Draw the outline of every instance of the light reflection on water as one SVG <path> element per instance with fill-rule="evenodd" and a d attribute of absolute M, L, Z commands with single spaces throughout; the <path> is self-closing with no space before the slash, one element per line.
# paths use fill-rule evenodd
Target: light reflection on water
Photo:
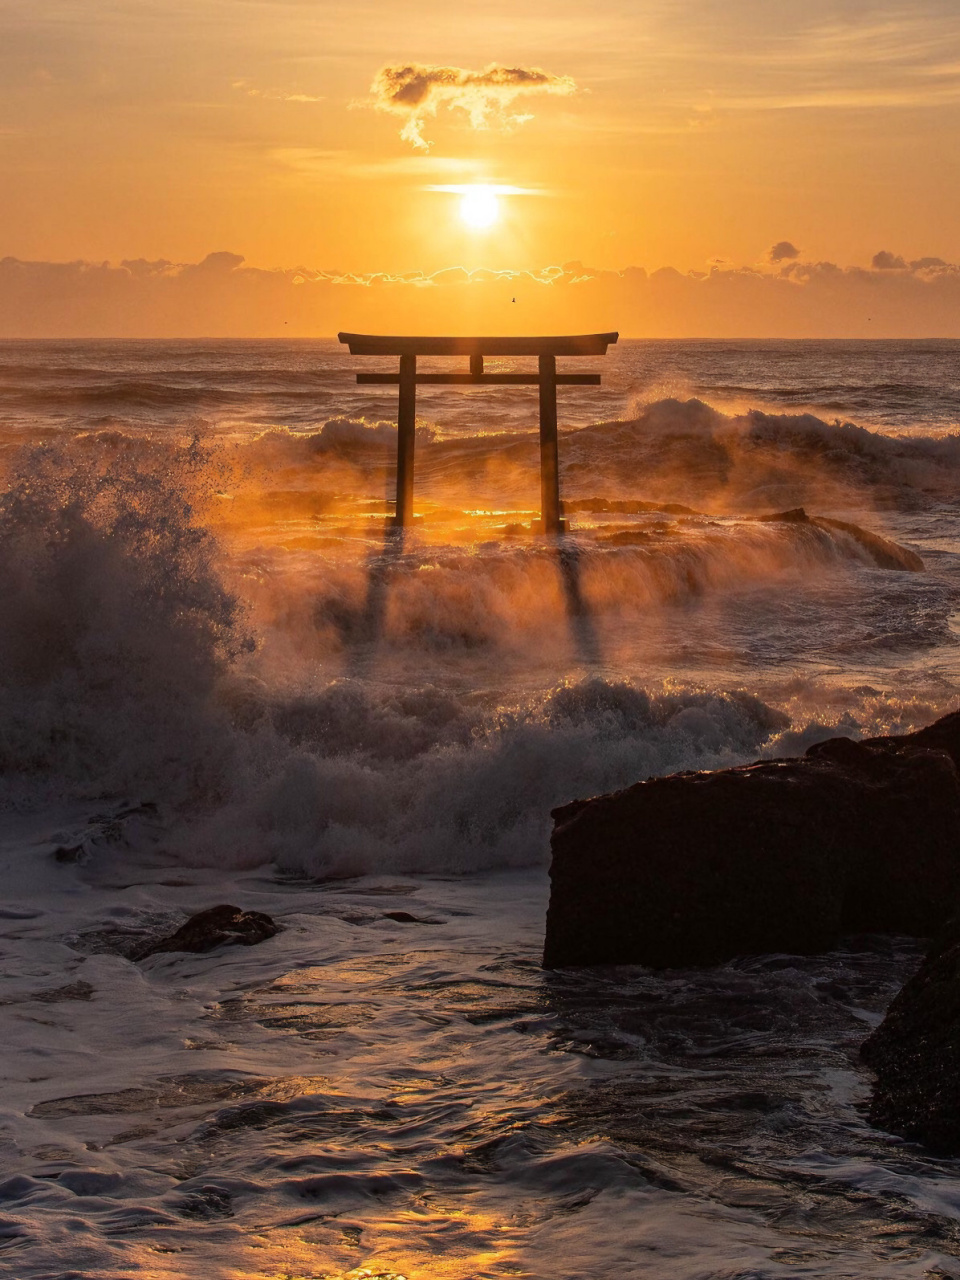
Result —
<path fill-rule="evenodd" d="M 209 999 L 231 967 L 208 957 L 157 957 L 144 966 L 155 995 L 178 999 L 185 1039 L 176 1075 L 127 1091 L 41 1102 L 28 1120 L 38 1146 L 87 1142 L 87 1165 L 113 1172 L 78 1196 L 61 1187 L 77 1157 L 23 1165 L 33 1180 L 8 1195 L 7 1210 L 27 1225 L 19 1247 L 24 1277 L 48 1274 L 51 1257 L 64 1247 L 65 1204 L 85 1233 L 69 1245 L 90 1276 L 117 1276 L 134 1256 L 150 1277 L 220 1275 L 251 1280 L 403 1276 L 406 1280 L 649 1276 L 696 1280 L 706 1275 L 921 1277 L 960 1252 L 960 1179 L 955 1166 L 868 1129 L 861 1112 L 869 1081 L 856 1060 L 858 1044 L 917 959 L 917 945 L 879 939 L 856 940 L 847 951 L 816 958 L 760 957 L 706 971 L 657 974 L 635 969 L 545 972 L 537 966 L 545 887 L 541 877 L 526 873 L 482 879 L 260 888 L 260 905 L 287 912 L 281 950 L 239 957 L 235 984 Z"/>

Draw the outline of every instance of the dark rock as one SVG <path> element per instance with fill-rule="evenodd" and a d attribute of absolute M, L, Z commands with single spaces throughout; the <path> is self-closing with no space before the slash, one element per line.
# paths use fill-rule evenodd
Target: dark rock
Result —
<path fill-rule="evenodd" d="M 862 745 L 874 748 L 897 752 L 919 748 L 945 751 L 949 754 L 955 766 L 960 770 L 960 712 L 955 712 L 940 719 L 923 729 L 907 735 L 892 735 L 866 740 Z M 807 754 L 813 754 L 818 748 L 813 746 Z M 817 744 L 822 747 L 827 744 Z"/>
<path fill-rule="evenodd" d="M 847 790 L 819 768 L 800 775 L 789 766 L 776 763 L 714 773 L 681 774 L 642 783 L 621 792 L 554 810 L 553 856 L 544 958 L 545 966 L 634 963 L 663 967 L 717 963 L 737 953 L 789 950 L 807 953 L 827 947 L 839 928 L 843 850 L 835 832 L 823 821 L 823 781 L 834 813 L 850 806 Z M 811 829 L 820 825 L 819 839 L 811 843 Z"/>
<path fill-rule="evenodd" d="M 896 932 L 928 937 L 942 926 L 960 902 L 960 714 L 916 734 L 856 742 L 840 738 L 817 744 L 803 757 L 708 773 L 687 773 L 649 780 L 619 792 L 554 810 L 552 885 L 544 954 L 546 967 L 615 963 L 670 967 L 721 963 L 737 955 L 782 952 L 807 954 L 834 947 L 845 932 Z"/>
<path fill-rule="evenodd" d="M 57 846 L 52 852 L 53 859 L 60 863 L 69 864 L 81 863 L 87 860 L 88 854 L 84 841 L 80 840 L 73 844 Z"/>
<path fill-rule="evenodd" d="M 703 514 L 683 504 L 671 502 L 659 502 L 630 499 L 585 498 L 583 499 L 565 499 L 563 505 L 567 513 L 585 512 L 590 513 L 639 514 L 662 512 L 668 514 L 675 514 L 695 516 Z"/>
<path fill-rule="evenodd" d="M 787 523 L 806 524 L 810 523 L 810 518 L 803 506 L 785 511 L 761 514 L 746 518 L 762 523 Z"/>
<path fill-rule="evenodd" d="M 221 945 L 255 945 L 275 935 L 280 929 L 269 916 L 260 912 L 248 912 L 231 905 L 219 905 L 200 912 L 190 918 L 172 935 L 164 939 L 151 941 L 130 958 L 140 960 L 154 954 L 168 952 L 186 952 L 203 953 Z"/>
<path fill-rule="evenodd" d="M 949 752 L 917 743 L 918 734 L 898 738 L 857 743 L 839 737 L 812 746 L 798 766 L 825 765 L 843 774 L 855 788 L 854 802 L 846 824 L 838 824 L 845 849 L 845 871 L 841 926 L 842 933 L 898 933 L 927 938 L 941 929 L 960 903 L 960 776 Z"/>
<path fill-rule="evenodd" d="M 925 567 L 922 558 L 914 552 L 898 543 L 875 534 L 856 525 L 824 517 L 813 517 L 810 522 L 827 530 L 837 530 L 847 534 L 865 550 L 879 568 L 888 570 L 916 572 L 923 571 Z"/>
<path fill-rule="evenodd" d="M 915 976 L 908 981 L 892 1002 L 883 1022 L 864 1042 L 860 1054 L 877 1075 L 873 1093 L 869 1120 L 878 1127 L 922 1143 L 941 1154 L 960 1155 L 960 921 L 954 919 L 940 935 Z"/>
<path fill-rule="evenodd" d="M 877 567 L 888 570 L 917 572 L 923 570 L 925 566 L 921 557 L 909 549 L 853 524 L 825 517 L 809 516 L 805 509 L 801 507 L 785 511 L 748 517 L 756 522 L 801 524 L 818 527 L 826 531 L 837 531 L 845 534 L 860 545 Z"/>

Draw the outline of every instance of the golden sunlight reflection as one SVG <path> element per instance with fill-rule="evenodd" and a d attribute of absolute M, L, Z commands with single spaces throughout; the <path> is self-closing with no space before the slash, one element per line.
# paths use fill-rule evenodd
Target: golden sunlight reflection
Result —
<path fill-rule="evenodd" d="M 333 1280 L 467 1280 L 496 1271 L 504 1275 L 529 1274 L 520 1262 L 512 1224 L 493 1214 L 448 1206 L 435 1211 L 426 1203 L 416 1212 L 372 1220 L 353 1218 L 348 1222 L 336 1215 L 313 1215 L 289 1226 L 266 1228 L 250 1236 L 246 1261 L 230 1273 L 231 1280 L 304 1280 L 321 1275 Z M 357 1261 L 361 1239 L 375 1238 L 374 1252 Z M 411 1229 L 421 1237 L 416 1244 L 410 1240 Z"/>

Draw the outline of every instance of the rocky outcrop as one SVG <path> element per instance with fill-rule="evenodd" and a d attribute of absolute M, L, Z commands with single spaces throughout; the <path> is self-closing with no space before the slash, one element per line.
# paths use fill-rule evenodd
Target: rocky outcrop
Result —
<path fill-rule="evenodd" d="M 803 507 L 786 511 L 750 517 L 757 522 L 799 524 L 817 527 L 826 531 L 840 532 L 859 545 L 868 558 L 879 568 L 895 571 L 920 572 L 925 568 L 922 558 L 910 549 L 853 524 L 825 517 L 809 516 Z"/>
<path fill-rule="evenodd" d="M 189 918 L 179 929 L 167 938 L 152 941 L 138 949 L 131 958 L 141 960 L 151 955 L 167 952 L 184 952 L 203 953 L 222 945 L 255 945 L 279 933 L 279 927 L 267 914 L 254 911 L 245 911 L 235 906 L 223 904 L 202 911 Z"/>
<path fill-rule="evenodd" d="M 871 1122 L 881 1128 L 922 1143 L 941 1154 L 960 1155 L 960 921 L 955 920 L 941 933 L 916 975 L 908 981 L 891 1004 L 883 1022 L 862 1045 L 861 1056 L 877 1075 L 870 1111 Z"/>
<path fill-rule="evenodd" d="M 774 761 L 710 773 L 686 773 L 645 781 L 622 791 L 554 810 L 553 854 L 544 965 L 640 964 L 656 967 L 718 964 L 737 955 L 773 952 L 813 953 L 833 946 L 847 932 L 898 932 L 927 937 L 941 928 L 960 902 L 960 717 L 957 713 L 916 734 L 854 742 L 839 737 L 813 747 L 804 758 Z"/>

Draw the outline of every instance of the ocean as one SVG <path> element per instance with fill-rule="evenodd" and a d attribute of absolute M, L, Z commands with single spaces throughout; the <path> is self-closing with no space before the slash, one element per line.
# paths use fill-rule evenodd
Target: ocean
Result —
<path fill-rule="evenodd" d="M 334 342 L 0 342 L 0 859 L 0 1035 L 0 1269 L 18 1277 L 454 1280 L 654 1277 L 669 1280 L 960 1276 L 960 1167 L 866 1125 L 869 1082 L 856 1050 L 923 952 L 916 939 L 863 937 L 824 957 L 759 956 L 705 971 L 541 970 L 552 807 L 656 775 L 798 753 L 823 738 L 914 730 L 960 703 L 960 342 L 619 342 L 603 360 L 560 361 L 564 369 L 604 373 L 603 387 L 559 390 L 561 490 L 570 530 L 560 544 L 532 533 L 539 503 L 536 388 L 423 388 L 418 397 L 415 523 L 402 537 L 390 532 L 396 441 L 394 388 L 358 387 L 352 373 L 396 362 L 351 357 Z M 132 946 L 221 901 L 271 913 L 283 931 L 258 947 L 129 959 Z"/>

